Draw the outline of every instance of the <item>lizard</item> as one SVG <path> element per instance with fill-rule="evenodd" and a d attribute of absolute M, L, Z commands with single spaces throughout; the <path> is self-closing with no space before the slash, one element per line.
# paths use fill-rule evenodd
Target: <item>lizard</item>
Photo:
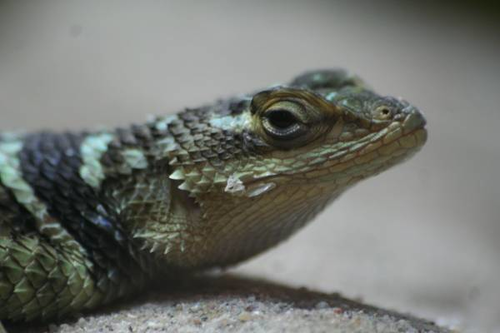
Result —
<path fill-rule="evenodd" d="M 341 69 L 309 71 L 296 77 L 288 83 L 217 101 L 212 104 L 150 119 L 145 124 L 107 130 L 72 132 L 3 133 L 0 137 L 0 320 L 7 322 L 50 321 L 93 309 L 144 290 L 151 282 L 218 267 L 225 268 L 252 257 L 288 238 L 305 225 L 347 189 L 364 179 L 384 171 L 414 155 L 427 142 L 426 122 L 420 111 L 405 100 L 377 94 L 357 76 Z"/>

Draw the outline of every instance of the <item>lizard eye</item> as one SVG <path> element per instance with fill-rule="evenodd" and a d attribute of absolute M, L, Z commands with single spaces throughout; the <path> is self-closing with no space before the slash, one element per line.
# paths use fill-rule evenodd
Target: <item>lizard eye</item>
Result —
<path fill-rule="evenodd" d="M 250 104 L 250 110 L 252 117 L 252 129 L 268 144 L 267 147 L 273 147 L 283 151 L 301 147 L 312 142 L 326 133 L 334 125 L 336 117 L 342 114 L 337 108 L 320 96 L 306 90 L 281 87 L 268 90 L 264 90 L 254 95 Z"/>
<path fill-rule="evenodd" d="M 303 134 L 307 131 L 307 127 L 294 113 L 294 111 L 285 109 L 274 109 L 274 108 L 266 111 L 263 116 L 262 120 L 262 124 L 265 131 L 269 135 L 275 139 L 280 140 L 287 140 L 295 138 Z"/>

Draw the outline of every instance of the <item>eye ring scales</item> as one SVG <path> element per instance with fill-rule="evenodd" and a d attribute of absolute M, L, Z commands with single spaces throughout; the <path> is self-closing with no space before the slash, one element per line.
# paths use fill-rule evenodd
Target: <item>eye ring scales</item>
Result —
<path fill-rule="evenodd" d="M 311 143 L 326 133 L 341 115 L 341 111 L 321 96 L 312 92 L 305 90 L 286 87 L 278 87 L 270 90 L 266 90 L 256 94 L 253 98 L 250 106 L 250 110 L 255 120 L 255 132 L 260 134 L 264 141 L 273 146 L 286 150 L 303 146 Z"/>

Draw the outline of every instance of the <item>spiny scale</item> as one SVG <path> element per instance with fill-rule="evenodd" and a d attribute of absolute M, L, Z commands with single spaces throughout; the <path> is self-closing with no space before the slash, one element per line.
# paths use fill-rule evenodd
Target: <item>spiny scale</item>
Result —
<path fill-rule="evenodd" d="M 418 110 L 404 101 L 375 94 L 356 77 L 340 69 L 305 73 L 288 84 L 155 119 L 145 124 L 100 132 L 4 134 L 0 137 L 0 320 L 13 321 L 48 320 L 87 310 L 139 291 L 153 280 L 215 267 L 223 267 L 242 261 L 271 247 L 293 234 L 350 186 L 399 163 L 418 151 L 426 139 L 425 122 Z"/>

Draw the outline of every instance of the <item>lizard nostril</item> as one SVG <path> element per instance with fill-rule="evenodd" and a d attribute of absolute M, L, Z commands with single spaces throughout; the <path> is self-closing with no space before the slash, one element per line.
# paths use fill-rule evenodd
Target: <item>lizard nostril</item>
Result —
<path fill-rule="evenodd" d="M 386 106 L 381 106 L 376 109 L 374 115 L 377 118 L 381 120 L 387 120 L 391 118 L 393 114 L 393 112 L 391 108 Z"/>

